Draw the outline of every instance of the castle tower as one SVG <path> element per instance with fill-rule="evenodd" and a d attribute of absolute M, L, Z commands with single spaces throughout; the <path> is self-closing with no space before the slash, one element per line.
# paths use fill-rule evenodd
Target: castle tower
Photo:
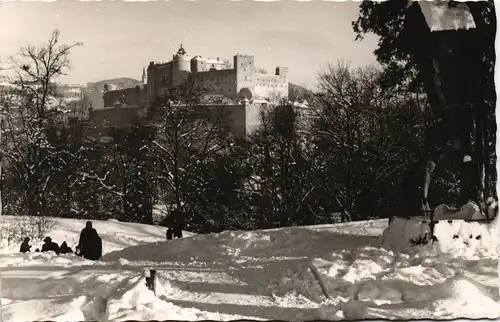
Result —
<path fill-rule="evenodd" d="M 152 60 L 149 64 L 147 71 L 147 84 L 148 96 L 150 100 L 154 99 L 156 95 L 156 89 L 157 85 L 155 81 L 155 65 L 153 61 Z"/>
<path fill-rule="evenodd" d="M 142 83 L 145 84 L 146 80 L 146 72 L 144 67 L 143 66 L 142 79 Z"/>
<path fill-rule="evenodd" d="M 175 85 L 185 80 L 191 71 L 191 60 L 187 53 L 182 44 L 173 58 L 172 79 Z"/>
<path fill-rule="evenodd" d="M 192 59 L 191 60 L 191 72 L 194 73 L 195 73 L 207 70 L 205 60 L 200 57 L 202 56 L 196 56 Z"/>
<path fill-rule="evenodd" d="M 236 72 L 237 84 L 237 93 L 243 88 L 248 88 L 252 93 L 253 89 L 253 75 L 255 70 L 254 61 L 254 55 L 244 55 L 238 54 L 234 56 L 234 68 Z"/>

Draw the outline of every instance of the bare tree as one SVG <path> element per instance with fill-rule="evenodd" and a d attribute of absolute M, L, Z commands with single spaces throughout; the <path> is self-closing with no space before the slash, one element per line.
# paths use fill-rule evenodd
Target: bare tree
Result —
<path fill-rule="evenodd" d="M 418 154 L 420 147 L 412 138 L 422 131 L 422 111 L 416 106 L 409 105 L 410 98 L 409 94 L 396 88 L 382 89 L 380 85 L 380 71 L 373 67 L 352 69 L 345 62 L 339 62 L 337 66 L 330 66 L 319 75 L 319 94 L 315 97 L 314 128 L 319 154 L 317 159 L 321 164 L 322 173 L 318 179 L 326 191 L 330 191 L 338 205 L 343 212 L 346 220 L 360 216 L 364 211 L 363 217 L 375 212 L 383 196 L 378 192 L 381 186 L 388 181 L 393 187 L 394 181 L 400 181 L 401 175 Z M 400 134 L 395 135 L 397 128 Z"/>
<path fill-rule="evenodd" d="M 82 44 L 64 45 L 59 44 L 59 31 L 55 30 L 47 43 L 41 47 L 29 46 L 21 49 L 18 55 L 11 60 L 15 67 L 14 72 L 15 76 L 9 78 L 10 89 L 3 91 L 0 103 L 0 111 L 3 120 L 1 157 L 6 160 L 16 180 L 21 185 L 27 213 L 31 215 L 42 215 L 45 209 L 48 183 L 54 172 L 51 166 L 51 161 L 58 152 L 50 143 L 47 137 L 47 129 L 51 123 L 64 118 L 66 104 L 58 95 L 56 86 L 54 82 L 57 77 L 64 75 L 66 70 L 70 68 L 69 54 L 71 50 Z"/>
<path fill-rule="evenodd" d="M 128 126 L 116 127 L 110 127 L 107 134 L 111 141 L 89 142 L 92 146 L 90 150 L 94 157 L 98 160 L 97 164 L 90 164 L 86 167 L 81 167 L 80 175 L 89 179 L 96 183 L 101 193 L 107 197 L 106 205 L 101 205 L 102 211 L 122 221 L 129 221 L 140 222 L 148 224 L 152 224 L 152 195 L 153 191 L 152 172 L 154 164 L 151 152 L 151 143 L 155 134 L 155 129 L 139 122 Z"/>
<path fill-rule="evenodd" d="M 294 225 L 302 225 L 314 221 L 308 216 L 310 212 L 308 206 L 311 202 L 315 188 L 309 179 L 313 168 L 312 161 L 309 157 L 307 149 L 310 145 L 304 131 L 305 127 L 303 121 L 301 110 L 292 103 L 283 101 L 279 104 L 269 106 L 263 109 L 261 115 L 261 126 L 250 137 L 247 149 L 248 155 L 245 161 L 251 172 L 247 179 L 246 191 L 256 217 L 258 228 L 265 228 Z"/>
<path fill-rule="evenodd" d="M 226 122 L 226 114 L 222 106 L 212 106 L 204 101 L 203 89 L 188 81 L 170 90 L 156 102 L 150 111 L 155 124 L 158 124 L 158 134 L 153 143 L 159 168 L 157 179 L 163 184 L 165 196 L 164 200 L 171 211 L 175 210 L 179 213 L 192 214 L 196 211 L 197 199 L 202 197 L 205 184 L 201 171 L 218 155 L 223 154 L 230 143 L 230 138 Z M 201 220 L 209 220 L 202 217 Z"/>

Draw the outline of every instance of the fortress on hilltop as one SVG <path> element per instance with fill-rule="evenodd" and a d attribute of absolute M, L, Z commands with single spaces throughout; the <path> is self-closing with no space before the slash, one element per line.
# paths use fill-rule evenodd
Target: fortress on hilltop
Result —
<path fill-rule="evenodd" d="M 101 133 L 109 126 L 121 126 L 138 119 L 141 112 L 146 108 L 158 97 L 163 95 L 167 89 L 190 80 L 206 89 L 208 96 L 217 98 L 209 104 L 224 107 L 229 113 L 229 127 L 234 134 L 239 137 L 247 135 L 260 123 L 259 116 L 263 106 L 279 99 L 288 99 L 289 85 L 287 77 L 288 68 L 277 66 L 273 75 L 258 71 L 255 66 L 254 56 L 238 54 L 234 56 L 232 64 L 228 61 L 222 61 L 218 58 L 214 59 L 204 58 L 198 55 L 193 57 L 189 56 L 182 45 L 169 62 L 150 62 L 147 69 L 143 69 L 142 84 L 128 88 L 117 89 L 105 84 L 103 94 L 104 108 L 96 109 L 91 112 L 91 118 Z"/>
<path fill-rule="evenodd" d="M 197 83 L 209 89 L 210 93 L 217 94 L 221 94 L 228 97 L 237 98 L 241 93 L 241 89 L 247 89 L 252 93 L 252 97 L 258 99 L 267 99 L 273 97 L 287 98 L 288 93 L 287 67 L 276 67 L 275 74 L 260 73 L 256 71 L 254 59 L 254 55 L 246 55 L 238 54 L 233 57 L 233 64 L 232 68 L 228 62 L 224 62 L 219 59 L 210 59 L 204 58 L 198 55 L 191 58 L 182 45 L 174 56 L 171 61 L 164 63 L 158 63 L 150 62 L 147 71 L 147 84 L 149 97 L 154 97 L 162 94 L 162 90 L 168 86 L 174 86 L 186 80 L 190 77 Z"/>

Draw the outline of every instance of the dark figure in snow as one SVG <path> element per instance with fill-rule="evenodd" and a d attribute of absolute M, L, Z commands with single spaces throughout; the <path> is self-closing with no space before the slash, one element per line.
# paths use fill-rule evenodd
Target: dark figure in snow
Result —
<path fill-rule="evenodd" d="M 82 249 L 82 256 L 87 259 L 90 260 L 98 260 L 102 255 L 102 241 L 95 230 L 91 230 L 88 234 L 87 236 L 88 236 Z"/>
<path fill-rule="evenodd" d="M 79 242 L 77 248 L 79 255 L 84 256 L 85 258 L 85 254 L 88 248 L 90 250 L 93 243 L 92 240 L 97 234 L 96 230 L 92 227 L 92 223 L 91 221 L 87 221 L 86 223 L 86 227 L 81 231 Z"/>
<path fill-rule="evenodd" d="M 173 233 L 173 237 L 176 238 L 182 238 L 182 230 L 184 229 L 185 223 L 185 219 L 186 215 L 184 211 L 178 210 L 174 210 L 172 213 L 173 225 L 173 229 L 172 227 Z"/>
<path fill-rule="evenodd" d="M 34 251 L 36 252 L 40 252 L 40 249 L 38 248 Z"/>
<path fill-rule="evenodd" d="M 166 236 L 167 240 L 172 240 L 173 238 L 173 232 L 172 228 L 169 227 L 166 232 Z"/>
<path fill-rule="evenodd" d="M 47 237 L 44 239 L 44 243 L 42 247 L 42 252 L 53 251 L 57 254 L 55 255 L 59 255 L 60 252 L 58 244 L 52 241 L 53 240 L 49 237 Z"/>
<path fill-rule="evenodd" d="M 65 241 L 61 244 L 60 249 L 60 253 L 63 254 L 73 253 L 72 249 L 67 245 L 66 241 Z"/>
<path fill-rule="evenodd" d="M 31 246 L 30 244 L 29 246 L 30 238 L 26 236 L 20 247 L 20 252 L 23 253 L 30 252 Z"/>
<path fill-rule="evenodd" d="M 184 237 L 182 235 L 182 226 L 178 224 L 178 225 L 175 226 L 173 232 L 175 238 L 180 238 Z"/>

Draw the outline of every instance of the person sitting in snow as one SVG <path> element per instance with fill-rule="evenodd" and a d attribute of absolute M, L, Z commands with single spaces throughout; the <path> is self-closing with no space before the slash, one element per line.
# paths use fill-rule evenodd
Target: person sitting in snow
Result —
<path fill-rule="evenodd" d="M 55 255 L 59 255 L 60 252 L 58 244 L 52 241 L 51 237 L 47 237 L 44 239 L 44 243 L 42 247 L 42 252 L 54 251 L 57 254 Z"/>
<path fill-rule="evenodd" d="M 172 240 L 173 238 L 173 232 L 172 228 L 169 227 L 166 232 L 166 236 L 167 240 Z"/>
<path fill-rule="evenodd" d="M 92 240 L 93 236 L 97 235 L 97 231 L 92 227 L 92 222 L 87 220 L 86 225 L 86 226 L 81 232 L 77 248 L 78 252 L 78 254 L 84 257 L 87 249 L 91 249 L 92 244 L 93 244 Z"/>
<path fill-rule="evenodd" d="M 66 241 L 65 241 L 61 244 L 60 249 L 60 253 L 62 254 L 73 253 L 72 249 L 67 245 Z"/>
<path fill-rule="evenodd" d="M 95 230 L 89 232 L 89 236 L 88 234 L 87 237 L 86 243 L 83 249 L 83 254 L 82 252 L 83 257 L 89 260 L 98 260 L 102 255 L 102 241 Z"/>
<path fill-rule="evenodd" d="M 20 246 L 20 252 L 23 253 L 30 252 L 30 250 L 32 246 L 30 245 L 29 244 L 30 239 L 29 237 L 25 237 L 24 240 Z"/>

